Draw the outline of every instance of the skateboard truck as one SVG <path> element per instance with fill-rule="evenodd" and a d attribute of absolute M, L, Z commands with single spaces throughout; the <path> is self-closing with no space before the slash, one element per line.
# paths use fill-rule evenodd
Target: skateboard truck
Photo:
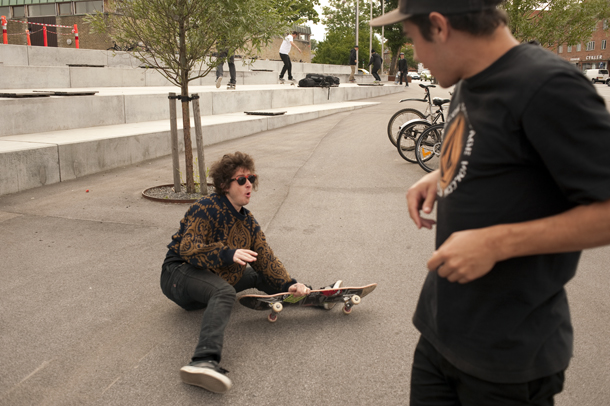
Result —
<path fill-rule="evenodd" d="M 343 313 L 347 315 L 351 314 L 354 305 L 358 305 L 361 301 L 361 297 L 357 295 L 348 295 L 343 298 L 344 305 L 342 309 Z M 274 303 L 269 303 L 269 307 L 271 308 L 271 311 L 267 318 L 269 322 L 276 322 L 278 318 L 278 314 L 283 310 L 283 306 L 281 302 L 276 302 Z"/>
<path fill-rule="evenodd" d="M 354 295 L 350 297 L 344 297 L 344 305 L 342 309 L 344 314 L 349 315 L 352 311 L 352 309 L 353 305 L 357 305 L 361 302 L 361 298 L 357 295 Z"/>

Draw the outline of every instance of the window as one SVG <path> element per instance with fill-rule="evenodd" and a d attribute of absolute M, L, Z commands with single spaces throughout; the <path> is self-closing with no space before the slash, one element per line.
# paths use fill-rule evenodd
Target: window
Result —
<path fill-rule="evenodd" d="M 563 47 L 561 44 L 558 48 L 558 53 L 563 53 Z"/>
<path fill-rule="evenodd" d="M 601 45 L 601 49 L 604 50 L 606 49 L 606 40 L 602 40 Z"/>
<path fill-rule="evenodd" d="M 7 7 L 0 7 L 0 16 L 4 16 L 8 18 L 6 19 L 10 18 L 10 7 L 6 6 Z"/>
<path fill-rule="evenodd" d="M 14 18 L 18 18 L 25 17 L 25 6 L 13 6 L 13 13 L 12 17 Z"/>
<path fill-rule="evenodd" d="M 46 16 L 52 16 L 56 15 L 55 3 L 50 4 L 28 5 L 28 17 Z"/>
<path fill-rule="evenodd" d="M 82 1 L 75 2 L 75 14 L 92 14 L 98 11 L 103 12 L 103 0 L 96 0 L 94 1 Z"/>
<path fill-rule="evenodd" d="M 71 15 L 73 14 L 72 9 L 72 3 L 58 3 L 59 9 L 59 15 Z"/>
<path fill-rule="evenodd" d="M 603 28 L 604 30 L 608 29 L 608 20 L 604 20 L 603 23 Z"/>
<path fill-rule="evenodd" d="M 595 41 L 591 41 L 587 43 L 586 48 L 587 51 L 590 51 L 595 49 Z"/>
<path fill-rule="evenodd" d="M 567 48 L 567 52 L 570 53 L 572 52 L 572 45 L 568 45 Z"/>
<path fill-rule="evenodd" d="M 581 43 L 580 43 L 576 45 L 576 49 L 577 53 L 579 51 L 581 51 Z"/>

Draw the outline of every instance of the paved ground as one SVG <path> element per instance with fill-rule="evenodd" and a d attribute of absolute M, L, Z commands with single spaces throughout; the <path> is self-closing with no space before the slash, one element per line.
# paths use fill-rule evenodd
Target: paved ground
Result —
<path fill-rule="evenodd" d="M 202 312 L 184 312 L 162 295 L 159 286 L 160 266 L 170 237 L 188 206 L 153 202 L 140 197 L 143 188 L 172 182 L 170 157 L 0 198 L 0 246 L 2 250 L 0 297 L 0 405 L 262 405 L 291 404 L 390 405 L 407 404 L 412 353 L 418 334 L 410 322 L 425 273 L 425 263 L 433 248 L 433 232 L 415 230 L 406 213 L 404 192 L 424 171 L 400 159 L 384 132 L 389 118 L 398 108 L 399 94 L 370 100 L 382 102 L 379 106 L 331 116 L 208 147 L 205 161 L 209 164 L 226 152 L 242 150 L 253 154 L 262 181 L 249 206 L 263 227 L 273 248 L 295 278 L 318 287 L 340 278 L 353 285 L 377 282 L 379 288 L 347 317 L 338 309 L 329 312 L 313 309 L 286 309 L 276 324 L 267 323 L 266 315 L 237 305 L 227 330 L 222 366 L 229 370 L 235 389 L 223 396 L 182 384 L 177 371 L 188 361 L 195 346 Z M 576 349 L 564 392 L 557 398 L 557 406 L 606 404 L 610 401 L 609 345 L 610 301 L 608 297 L 610 248 L 585 251 L 578 274 L 568 287 L 576 332 Z M 420 89 L 411 87 L 405 95 L 420 96 Z M 433 96 L 446 96 L 446 92 L 438 89 Z"/>

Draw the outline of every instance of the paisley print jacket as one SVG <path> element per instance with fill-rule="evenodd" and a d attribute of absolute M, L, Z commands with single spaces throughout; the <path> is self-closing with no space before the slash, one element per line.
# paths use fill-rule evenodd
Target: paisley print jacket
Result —
<path fill-rule="evenodd" d="M 240 280 L 246 267 L 233 262 L 233 255 L 237 249 L 248 249 L 258 253 L 257 260 L 249 264 L 255 271 L 262 273 L 268 283 L 281 289 L 294 282 L 279 259 L 275 255 L 267 242 L 264 234 L 254 217 L 246 208 L 242 208 L 241 212 L 237 212 L 226 196 L 221 196 L 213 193 L 209 196 L 203 197 L 194 203 L 187 211 L 180 223 L 180 230 L 172 236 L 172 242 L 167 246 L 170 250 L 192 265 L 212 271 L 232 285 Z"/>

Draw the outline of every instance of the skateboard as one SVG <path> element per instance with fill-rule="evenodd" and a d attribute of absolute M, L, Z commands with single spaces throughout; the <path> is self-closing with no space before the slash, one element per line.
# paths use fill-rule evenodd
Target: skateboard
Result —
<path fill-rule="evenodd" d="M 358 83 L 358 86 L 384 86 L 384 84 L 382 83 Z"/>
<path fill-rule="evenodd" d="M 235 90 L 236 88 L 236 84 L 234 83 L 228 83 L 227 86 L 227 90 Z"/>
<path fill-rule="evenodd" d="M 291 86 L 296 86 L 296 82 L 293 78 L 293 80 L 287 80 L 289 81 Z M 283 79 L 279 79 L 281 85 L 285 84 L 286 81 Z"/>
<path fill-rule="evenodd" d="M 337 303 L 343 303 L 343 314 L 349 314 L 353 311 L 353 306 L 359 304 L 362 298 L 368 295 L 376 288 L 377 284 L 373 283 L 362 287 L 345 287 L 341 286 L 327 289 L 311 290 L 309 295 L 298 297 L 293 296 L 291 293 L 285 292 L 272 295 L 244 295 L 239 298 L 240 304 L 254 310 L 270 310 L 268 317 L 268 321 L 273 322 L 277 321 L 278 315 L 283 309 L 284 306 L 319 307 L 329 310 Z"/>

